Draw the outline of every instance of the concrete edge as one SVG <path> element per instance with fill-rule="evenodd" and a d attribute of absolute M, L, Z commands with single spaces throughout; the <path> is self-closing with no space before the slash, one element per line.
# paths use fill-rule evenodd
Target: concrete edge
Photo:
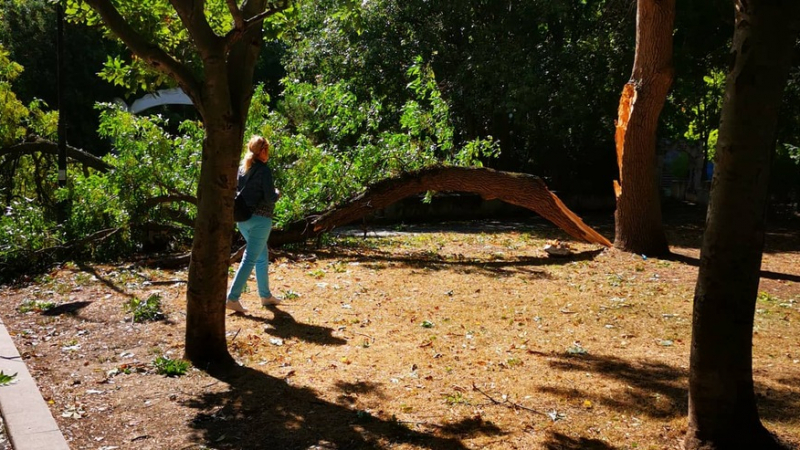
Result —
<path fill-rule="evenodd" d="M 0 411 L 5 422 L 7 437 L 14 450 L 69 450 L 69 447 L 55 420 L 36 383 L 30 374 L 3 322 L 0 317 L 0 371 L 7 375 L 17 374 L 13 383 L 5 386 L 0 386 Z"/>

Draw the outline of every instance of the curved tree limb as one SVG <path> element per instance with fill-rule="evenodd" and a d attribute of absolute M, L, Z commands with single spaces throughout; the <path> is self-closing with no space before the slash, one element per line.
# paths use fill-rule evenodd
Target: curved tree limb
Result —
<path fill-rule="evenodd" d="M 484 168 L 440 167 L 408 173 L 396 178 L 387 179 L 369 187 L 363 192 L 342 205 L 322 213 L 291 224 L 284 230 L 276 230 L 271 234 L 269 244 L 276 246 L 313 237 L 339 226 L 347 224 L 409 196 L 429 191 L 478 193 L 485 199 L 496 199 L 534 211 L 578 240 L 610 247 L 611 242 L 586 224 L 553 193 L 549 191 L 541 178 L 527 174 L 498 171 Z"/>
<path fill-rule="evenodd" d="M 351 223 L 404 198 L 431 190 L 435 191 L 466 192 L 479 194 L 485 199 L 496 199 L 534 211 L 578 240 L 608 247 L 612 245 L 609 240 L 587 225 L 553 193 L 549 191 L 541 178 L 528 174 L 505 172 L 482 168 L 441 167 L 413 172 L 379 182 L 343 204 L 318 215 L 313 215 L 290 224 L 286 228 L 272 230 L 268 245 L 275 247 L 315 237 L 338 226 Z M 143 265 L 163 267 L 182 267 L 189 263 L 191 255 L 187 253 L 168 257 L 143 261 Z M 231 263 L 240 260 L 244 246 L 231 254 Z"/>
<path fill-rule="evenodd" d="M 0 156 L 10 155 L 11 156 L 20 156 L 26 154 L 32 154 L 36 152 L 57 155 L 58 153 L 58 148 L 57 144 L 48 140 L 38 138 L 34 141 L 24 142 L 0 149 Z M 67 146 L 67 156 L 81 163 L 85 166 L 93 168 L 101 172 L 113 171 L 114 167 L 97 157 L 83 150 L 71 146 Z"/>

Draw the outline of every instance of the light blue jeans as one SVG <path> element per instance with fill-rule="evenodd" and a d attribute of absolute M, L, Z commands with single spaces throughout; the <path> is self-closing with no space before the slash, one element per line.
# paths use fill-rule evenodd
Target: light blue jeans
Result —
<path fill-rule="evenodd" d="M 227 300 L 239 300 L 243 290 L 254 267 L 260 297 L 268 298 L 272 295 L 269 288 L 268 271 L 268 248 L 267 243 L 272 227 L 272 218 L 254 215 L 246 221 L 237 223 L 238 228 L 246 241 L 246 245 L 244 253 L 227 296 Z"/>

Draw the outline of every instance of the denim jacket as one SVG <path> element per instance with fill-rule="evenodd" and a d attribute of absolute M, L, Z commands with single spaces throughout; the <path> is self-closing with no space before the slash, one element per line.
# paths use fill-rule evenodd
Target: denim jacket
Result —
<path fill-rule="evenodd" d="M 253 214 L 268 217 L 272 217 L 274 209 L 278 196 L 274 186 L 274 181 L 270 167 L 265 163 L 259 160 L 254 160 L 250 170 L 245 173 L 240 170 L 238 177 L 237 190 L 240 191 L 244 188 L 242 194 L 247 205 L 253 208 Z M 250 179 L 246 179 L 249 175 Z"/>

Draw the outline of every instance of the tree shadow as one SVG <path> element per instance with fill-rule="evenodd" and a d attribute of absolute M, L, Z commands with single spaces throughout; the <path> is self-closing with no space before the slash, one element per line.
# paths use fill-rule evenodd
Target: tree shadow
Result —
<path fill-rule="evenodd" d="M 265 332 L 272 336 L 283 339 L 295 338 L 304 341 L 321 345 L 345 345 L 347 340 L 332 336 L 333 329 L 331 328 L 297 322 L 292 315 L 281 310 L 274 305 L 264 307 L 273 313 L 273 318 L 266 318 L 249 314 L 234 313 L 255 321 L 259 321 L 270 326 L 265 328 Z"/>
<path fill-rule="evenodd" d="M 615 357 L 586 354 L 584 355 L 552 355 L 548 356 L 550 366 L 559 370 L 566 371 L 594 373 L 618 381 L 621 385 L 618 391 L 605 395 L 595 392 L 591 393 L 583 392 L 576 388 L 554 387 L 541 387 L 541 391 L 568 398 L 592 397 L 599 403 L 617 410 L 660 419 L 677 417 L 686 414 L 688 406 L 687 371 L 659 362 L 643 361 L 631 362 Z"/>
<path fill-rule="evenodd" d="M 696 258 L 689 256 L 676 253 L 671 253 L 661 258 L 662 259 L 681 263 L 695 267 L 699 267 L 700 262 L 699 258 Z M 796 282 L 800 282 L 800 275 L 779 273 L 771 271 L 761 270 L 760 275 L 761 278 Z"/>
<path fill-rule="evenodd" d="M 545 449 L 550 450 L 613 450 L 617 448 L 614 447 L 601 440 L 582 437 L 577 438 L 573 438 L 557 432 L 551 432 L 548 437 L 547 441 L 544 443 Z"/>
<path fill-rule="evenodd" d="M 496 276 L 508 276 L 521 275 L 531 278 L 548 279 L 552 276 L 546 271 L 533 269 L 532 267 L 563 265 L 573 262 L 593 260 L 605 250 L 604 248 L 579 252 L 564 256 L 554 257 L 520 257 L 513 259 L 499 259 L 485 260 L 473 258 L 462 258 L 446 259 L 437 254 L 428 252 L 420 252 L 407 256 L 385 251 L 373 251 L 368 255 L 354 255 L 350 252 L 332 248 L 314 251 L 316 254 L 329 259 L 348 260 L 377 265 L 384 263 L 392 263 L 402 266 L 436 271 L 449 270 L 455 270 L 476 273 L 484 272 Z"/>
<path fill-rule="evenodd" d="M 235 449 L 254 448 L 293 450 L 320 448 L 364 450 L 369 449 L 394 448 L 398 445 L 407 444 L 434 450 L 455 450 L 468 448 L 458 439 L 415 430 L 383 413 L 373 413 L 355 409 L 345 404 L 337 404 L 322 399 L 310 388 L 292 385 L 288 382 L 247 367 L 238 367 L 228 371 L 211 375 L 229 385 L 229 390 L 222 392 L 207 392 L 187 402 L 187 406 L 197 409 L 197 413 L 189 425 L 196 430 L 197 439 L 218 449 Z"/>
<path fill-rule="evenodd" d="M 699 204 L 689 204 L 682 202 L 669 202 L 662 205 L 662 213 L 665 229 L 670 246 L 690 248 L 698 250 L 702 247 L 703 234 L 705 229 L 707 206 Z M 793 214 L 787 214 L 772 204 L 767 213 L 764 253 L 777 253 L 800 250 L 800 216 Z"/>
<path fill-rule="evenodd" d="M 585 392 L 576 388 L 556 387 L 543 387 L 539 390 L 566 398 L 592 398 L 595 402 L 622 412 L 659 419 L 670 419 L 687 415 L 688 406 L 688 370 L 672 366 L 661 362 L 644 360 L 630 361 L 611 356 L 583 355 L 549 355 L 539 354 L 548 358 L 550 366 L 558 370 L 594 373 L 620 383 L 619 388 L 608 394 L 601 394 L 597 392 Z M 786 384 L 787 389 L 772 389 L 756 381 L 755 389 L 760 417 L 767 420 L 782 422 L 795 421 L 800 407 L 800 398 L 790 385 Z"/>
<path fill-rule="evenodd" d="M 83 262 L 78 261 L 76 264 L 80 270 L 87 273 L 92 275 L 99 281 L 110 289 L 129 298 L 133 298 L 133 296 L 129 293 L 122 287 L 118 285 L 113 281 L 109 278 L 104 276 L 93 267 Z"/>
<path fill-rule="evenodd" d="M 356 403 L 358 394 L 372 394 L 381 399 L 385 399 L 386 395 L 382 391 L 378 383 L 368 382 L 362 381 L 354 383 L 351 383 L 343 381 L 337 381 L 335 384 L 336 388 L 342 393 L 337 397 L 337 404 L 352 404 Z"/>
<path fill-rule="evenodd" d="M 90 301 L 79 301 L 75 302 L 65 303 L 43 311 L 42 310 L 41 315 L 48 316 L 58 316 L 68 314 L 74 314 L 93 303 Z"/>
<path fill-rule="evenodd" d="M 498 436 L 508 434 L 490 421 L 485 421 L 479 414 L 474 417 L 468 417 L 456 422 L 435 427 L 442 433 L 452 436 L 469 437 L 481 435 L 490 436 Z"/>

